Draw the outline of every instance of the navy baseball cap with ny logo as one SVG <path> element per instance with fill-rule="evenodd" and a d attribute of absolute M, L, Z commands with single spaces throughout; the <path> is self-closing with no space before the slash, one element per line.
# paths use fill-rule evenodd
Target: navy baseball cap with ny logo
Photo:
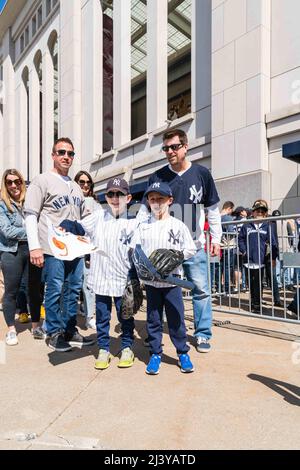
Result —
<path fill-rule="evenodd" d="M 156 182 L 147 188 L 147 189 L 144 195 L 145 196 L 152 192 L 155 192 L 165 196 L 172 197 L 172 191 L 170 187 L 167 183 L 161 182 Z"/>
<path fill-rule="evenodd" d="M 129 194 L 129 186 L 126 180 L 121 178 L 114 178 L 110 180 L 109 180 L 107 184 L 106 192 L 113 190 L 117 190 L 121 192 L 125 195 Z"/>

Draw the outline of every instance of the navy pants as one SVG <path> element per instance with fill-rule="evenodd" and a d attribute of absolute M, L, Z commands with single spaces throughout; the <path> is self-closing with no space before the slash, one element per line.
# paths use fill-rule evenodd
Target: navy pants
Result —
<path fill-rule="evenodd" d="M 181 289 L 179 287 L 161 288 L 157 288 L 146 285 L 147 303 L 147 329 L 149 341 L 149 345 L 151 354 L 162 354 L 163 316 L 163 310 L 164 306 L 171 340 L 175 347 L 178 355 L 183 354 L 188 352 L 190 348 L 187 344 L 187 340 L 186 329 L 184 319 L 184 307 Z"/>
<path fill-rule="evenodd" d="M 97 340 L 99 348 L 104 350 L 109 351 L 110 339 L 109 333 L 111 316 L 112 304 L 113 297 L 108 296 L 96 295 L 96 318 Z M 132 318 L 125 320 L 121 317 L 120 309 L 121 305 L 121 297 L 115 297 L 114 300 L 115 305 L 118 319 L 121 325 L 122 335 L 121 334 L 122 341 L 121 348 L 122 350 L 128 347 L 132 348 L 134 337 L 134 319 Z"/>

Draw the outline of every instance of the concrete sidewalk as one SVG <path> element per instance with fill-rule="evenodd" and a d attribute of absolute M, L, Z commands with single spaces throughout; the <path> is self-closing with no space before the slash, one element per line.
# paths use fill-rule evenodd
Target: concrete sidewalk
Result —
<path fill-rule="evenodd" d="M 213 348 L 210 354 L 198 354 L 194 347 L 191 304 L 187 301 L 187 324 L 192 356 L 196 371 L 192 374 L 182 374 L 177 366 L 176 355 L 168 336 L 164 335 L 164 355 L 159 376 L 146 376 L 145 369 L 149 352 L 142 344 L 145 337 L 145 312 L 140 312 L 136 319 L 137 335 L 135 346 L 136 361 L 131 369 L 123 370 L 117 369 L 118 357 L 113 358 L 110 368 L 105 371 L 96 371 L 93 367 L 98 346 L 62 354 L 53 352 L 42 342 L 33 340 L 27 325 L 19 325 L 19 346 L 2 348 L 0 371 L 0 449 L 149 449 L 296 449 L 300 447 L 300 337 L 295 341 L 300 335 L 300 326 L 237 316 L 215 313 L 215 320 L 231 320 L 231 324 L 213 328 Z M 112 330 L 111 352 L 116 356 L 120 348 L 119 332 L 114 320 Z M 0 337 L 4 338 L 6 328 L 1 314 Z M 82 333 L 90 334 L 91 330 Z"/>

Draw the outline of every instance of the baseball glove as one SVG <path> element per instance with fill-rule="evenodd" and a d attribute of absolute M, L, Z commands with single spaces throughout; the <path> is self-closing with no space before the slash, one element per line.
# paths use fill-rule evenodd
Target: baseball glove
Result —
<path fill-rule="evenodd" d="M 135 315 L 139 310 L 142 305 L 143 301 L 143 292 L 140 283 L 138 279 L 132 279 L 127 281 L 121 302 L 121 315 L 124 320 L 128 319 Z"/>
<path fill-rule="evenodd" d="M 184 257 L 183 252 L 177 250 L 169 249 L 156 249 L 150 254 L 149 259 L 152 264 L 161 276 L 167 276 L 175 269 L 183 263 Z"/>

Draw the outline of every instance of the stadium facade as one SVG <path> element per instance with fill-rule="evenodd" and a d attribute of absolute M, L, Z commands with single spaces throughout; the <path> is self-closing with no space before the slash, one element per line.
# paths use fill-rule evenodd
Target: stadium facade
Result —
<path fill-rule="evenodd" d="M 300 35 L 299 31 L 300 4 L 297 0 L 40 0 L 8 0 L 0 17 L 0 69 L 2 85 L 0 111 L 0 169 L 15 167 L 21 170 L 28 180 L 51 167 L 51 147 L 55 136 L 70 136 L 76 147 L 74 172 L 81 168 L 91 172 L 96 182 L 96 189 L 100 194 L 109 178 L 121 175 L 130 181 L 136 198 L 140 197 L 149 176 L 166 162 L 164 154 L 160 152 L 162 134 L 169 128 L 180 127 L 188 132 L 190 144 L 190 159 L 211 169 L 222 200 L 230 199 L 240 205 L 249 205 L 256 197 L 264 197 L 270 202 L 272 209 L 279 208 L 286 214 L 299 213 L 300 189 L 299 181 L 300 129 Z"/>

